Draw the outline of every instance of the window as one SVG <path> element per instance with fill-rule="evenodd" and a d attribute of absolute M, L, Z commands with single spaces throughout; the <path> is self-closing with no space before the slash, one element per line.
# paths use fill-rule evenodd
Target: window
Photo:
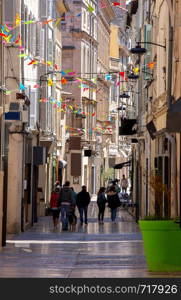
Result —
<path fill-rule="evenodd" d="M 49 27 L 48 32 L 48 61 L 51 61 L 52 63 L 53 59 L 53 32 Z"/>
<path fill-rule="evenodd" d="M 6 0 L 5 2 L 4 0 L 5 12 L 5 22 L 11 24 L 13 24 L 15 15 L 15 1 L 13 0 Z"/>
<path fill-rule="evenodd" d="M 45 56 L 45 29 L 42 28 L 40 32 L 40 48 L 41 46 L 40 50 L 40 54 L 41 58 L 43 58 L 44 60 Z"/>
<path fill-rule="evenodd" d="M 45 18 L 49 17 L 47 15 L 47 0 L 42 0 L 38 2 L 40 2 L 40 17 Z"/>
<path fill-rule="evenodd" d="M 145 48 L 148 50 L 145 56 L 145 60 L 144 64 L 145 66 L 144 71 L 149 73 L 151 72 L 147 71 L 146 65 L 151 61 L 151 53 L 152 45 L 146 44 L 145 43 Z M 145 37 L 145 42 L 150 42 L 152 37 L 151 36 L 152 30 L 152 26 L 149 24 L 148 23 L 145 27 L 145 33 L 144 31 Z M 146 80 L 150 79 L 151 76 L 145 73 L 144 75 L 144 79 Z"/>
<path fill-rule="evenodd" d="M 34 90 L 30 90 L 29 95 L 31 104 L 30 107 L 30 126 L 31 128 L 35 128 L 36 127 L 37 115 L 37 92 Z"/>
<path fill-rule="evenodd" d="M 81 11 L 83 12 L 82 23 L 82 29 L 86 29 L 86 10 L 84 9 Z"/>
<path fill-rule="evenodd" d="M 83 74 L 85 74 L 86 70 L 86 49 L 84 45 L 83 47 Z"/>
<path fill-rule="evenodd" d="M 63 13 L 61 17 L 61 23 L 64 24 L 66 23 L 65 13 Z"/>
<path fill-rule="evenodd" d="M 54 1 L 50 0 L 48 2 L 48 15 L 49 17 L 53 17 L 53 2 Z"/>
<path fill-rule="evenodd" d="M 90 71 L 90 51 L 91 50 L 87 49 L 87 73 L 91 72 Z M 88 75 L 89 77 L 89 74 Z"/>
<path fill-rule="evenodd" d="M 87 13 L 87 23 L 86 26 L 87 24 L 86 29 L 89 33 L 90 27 L 90 16 L 88 12 Z"/>
<path fill-rule="evenodd" d="M 97 21 L 98 20 L 94 19 L 94 37 L 97 41 Z"/>

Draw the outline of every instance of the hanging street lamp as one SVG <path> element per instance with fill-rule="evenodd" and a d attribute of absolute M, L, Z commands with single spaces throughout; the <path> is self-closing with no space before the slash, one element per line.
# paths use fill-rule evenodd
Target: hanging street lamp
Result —
<path fill-rule="evenodd" d="M 128 79 L 137 80 L 139 77 L 139 75 L 137 75 L 132 72 L 133 73 L 130 73 L 127 77 Z"/>
<path fill-rule="evenodd" d="M 124 92 L 122 92 L 124 93 L 120 95 L 119 98 L 128 98 L 126 99 L 130 98 L 130 96 Z"/>
<path fill-rule="evenodd" d="M 166 46 L 155 43 L 149 42 L 137 42 L 137 44 L 135 48 L 131 48 L 130 51 L 132 54 L 136 54 L 141 55 L 146 53 L 147 51 L 147 49 L 145 48 L 143 48 L 139 45 L 141 44 L 145 44 L 158 46 L 163 48 L 166 49 Z"/>

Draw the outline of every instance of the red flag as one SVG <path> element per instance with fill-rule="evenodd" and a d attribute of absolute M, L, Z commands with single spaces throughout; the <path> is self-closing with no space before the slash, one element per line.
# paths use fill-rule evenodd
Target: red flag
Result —
<path fill-rule="evenodd" d="M 113 6 L 120 6 L 120 2 L 113 2 Z"/>
<path fill-rule="evenodd" d="M 8 37 L 8 36 L 2 33 L 0 33 L 0 36 L 4 37 Z"/>
<path fill-rule="evenodd" d="M 125 72 L 119 72 L 120 76 L 124 78 L 125 74 Z"/>
<path fill-rule="evenodd" d="M 36 60 L 32 60 L 29 64 L 28 62 L 28 65 L 31 65 L 36 62 Z"/>
<path fill-rule="evenodd" d="M 20 35 L 19 33 L 17 40 L 16 39 L 15 43 L 18 44 L 20 40 Z"/>

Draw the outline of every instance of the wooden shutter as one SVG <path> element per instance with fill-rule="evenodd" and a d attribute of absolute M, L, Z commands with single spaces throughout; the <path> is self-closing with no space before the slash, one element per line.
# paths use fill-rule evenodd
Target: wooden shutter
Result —
<path fill-rule="evenodd" d="M 47 12 L 47 1 L 45 0 L 41 0 L 40 3 L 40 18 L 47 18 L 48 17 Z"/>
<path fill-rule="evenodd" d="M 72 153 L 71 156 L 71 176 L 81 176 L 81 153 Z"/>
<path fill-rule="evenodd" d="M 30 108 L 30 126 L 31 128 L 35 128 L 36 127 L 37 115 L 37 92 L 34 90 L 30 90 L 30 103 L 31 101 Z"/>
<path fill-rule="evenodd" d="M 81 150 L 81 137 L 70 137 L 69 148 L 69 150 Z"/>
<path fill-rule="evenodd" d="M 143 46 L 147 49 L 147 53 L 145 55 L 144 63 L 145 67 L 144 66 L 144 71 L 147 72 L 146 74 L 145 72 L 144 75 L 144 79 L 147 80 L 151 78 L 151 75 L 147 74 L 147 73 L 151 73 L 151 72 L 152 71 L 147 69 L 147 64 L 151 61 L 151 57 L 152 45 L 148 44 L 146 44 Z M 152 25 L 148 24 L 146 26 L 145 24 L 144 32 L 145 38 L 145 42 L 151 42 L 152 40 Z"/>
<path fill-rule="evenodd" d="M 4 2 L 4 8 L 5 14 L 4 12 L 5 18 L 5 23 L 12 24 L 15 18 L 15 4 L 14 0 L 7 0 L 5 1 Z"/>

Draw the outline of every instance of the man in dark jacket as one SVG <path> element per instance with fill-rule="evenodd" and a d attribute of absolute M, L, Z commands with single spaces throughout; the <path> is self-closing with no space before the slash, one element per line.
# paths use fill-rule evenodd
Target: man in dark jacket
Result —
<path fill-rule="evenodd" d="M 80 216 L 80 224 L 83 225 L 83 214 L 85 219 L 85 221 L 84 219 L 86 225 L 87 223 L 87 214 L 88 206 L 90 202 L 90 196 L 86 189 L 86 186 L 82 186 L 82 191 L 77 194 L 76 204 L 78 208 Z"/>
<path fill-rule="evenodd" d="M 64 230 L 68 230 L 68 221 L 70 206 L 73 202 L 73 196 L 72 191 L 70 187 L 70 182 L 68 181 L 66 181 L 63 187 L 60 191 L 59 198 L 59 205 L 61 210 L 61 214 L 62 228 Z"/>

